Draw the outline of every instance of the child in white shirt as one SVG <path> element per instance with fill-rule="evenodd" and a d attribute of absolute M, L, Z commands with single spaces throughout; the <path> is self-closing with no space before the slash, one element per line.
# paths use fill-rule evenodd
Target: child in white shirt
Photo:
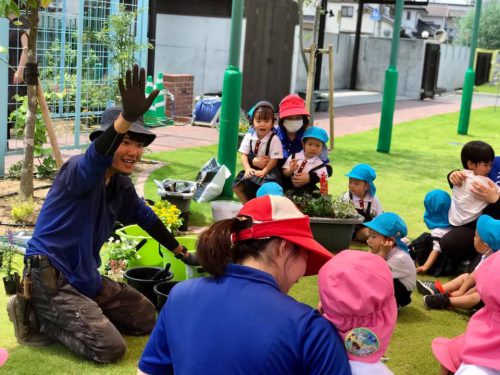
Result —
<path fill-rule="evenodd" d="M 461 172 L 463 177 L 463 184 L 453 186 L 453 193 L 451 206 L 449 212 L 449 221 L 452 226 L 462 226 L 475 221 L 481 214 L 488 204 L 486 201 L 479 199 L 472 193 L 471 189 L 476 182 L 488 186 L 489 179 L 488 176 L 492 168 L 494 157 L 494 152 L 492 147 L 487 143 L 480 141 L 471 141 L 464 145 L 461 152 L 461 158 L 462 164 L 465 170 Z M 500 193 L 500 186 L 496 186 L 499 193 Z"/>
<path fill-rule="evenodd" d="M 439 189 L 435 189 L 426 194 L 424 201 L 425 212 L 424 215 L 424 221 L 428 229 L 431 229 L 432 245 L 432 249 L 425 262 L 417 267 L 417 273 L 426 273 L 434 265 L 441 254 L 441 250 L 439 240 L 452 229 L 448 220 L 448 213 L 451 203 L 451 199 L 448 193 Z"/>
<path fill-rule="evenodd" d="M 399 308 L 408 305 L 411 301 L 411 294 L 416 286 L 416 272 L 415 265 L 408 252 L 408 247 L 402 240 L 407 234 L 407 228 L 405 222 L 396 214 L 387 212 L 380 215 L 364 225 L 369 228 L 369 236 L 367 242 L 371 252 L 385 259 L 391 271 L 393 279 L 396 301 Z"/>
<path fill-rule="evenodd" d="M 376 188 L 373 181 L 376 179 L 376 172 L 369 164 L 358 164 L 346 175 L 349 179 L 349 191 L 342 196 L 345 201 L 350 200 L 354 205 L 358 213 L 363 216 L 366 222 L 370 221 L 374 218 L 384 212 L 378 197 L 375 196 L 376 192 Z M 368 229 L 362 225 L 357 225 L 354 230 L 353 239 L 364 242 L 368 239 Z"/>
<path fill-rule="evenodd" d="M 267 182 L 280 182 L 281 177 L 277 165 L 278 160 L 283 158 L 283 151 L 281 142 L 273 130 L 274 120 L 274 108 L 271 103 L 264 101 L 255 104 L 251 119 L 253 131 L 247 133 L 243 139 L 239 149 L 241 160 L 244 170 L 239 172 L 233 184 L 233 190 L 242 203 L 246 203 L 247 201 L 256 197 L 256 192 L 260 186 Z M 269 157 L 265 167 L 261 169 L 253 166 L 252 161 L 256 156 L 265 156 Z"/>
<path fill-rule="evenodd" d="M 328 136 L 325 130 L 318 127 L 313 126 L 306 129 L 303 135 L 302 141 L 303 145 L 303 151 L 290 155 L 283 166 L 282 172 L 283 174 L 283 183 L 285 190 L 289 192 L 293 195 L 308 193 L 318 190 L 317 186 L 313 183 L 309 183 L 300 187 L 296 187 L 290 182 L 293 174 L 305 172 L 309 173 L 314 172 L 321 180 L 321 175 L 328 179 L 328 172 L 325 164 L 320 157 L 322 151 L 328 141 Z"/>

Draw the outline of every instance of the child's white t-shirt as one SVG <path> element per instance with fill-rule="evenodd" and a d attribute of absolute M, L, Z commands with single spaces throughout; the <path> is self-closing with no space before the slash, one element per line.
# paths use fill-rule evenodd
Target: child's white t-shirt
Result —
<path fill-rule="evenodd" d="M 324 165 L 323 161 L 317 156 L 311 157 L 313 158 L 306 159 L 303 150 L 295 154 L 295 160 L 297 161 L 297 165 L 300 167 L 305 160 L 306 163 L 301 171 L 307 173 L 317 166 Z M 314 172 L 320 178 L 323 173 L 328 177 L 328 173 L 326 167 L 322 166 L 324 167 L 316 169 Z M 282 169 L 288 168 L 292 159 L 292 155 L 290 155 L 285 162 Z M 295 170 L 294 174 L 298 172 Z"/>
<path fill-rule="evenodd" d="M 431 235 L 433 238 L 433 250 L 434 250 L 440 253 L 442 252 L 440 247 L 439 240 L 452 229 L 452 227 L 448 227 L 446 228 L 435 228 L 431 230 Z"/>
<path fill-rule="evenodd" d="M 397 247 L 394 247 L 387 256 L 386 261 L 391 271 L 393 279 L 398 279 L 405 287 L 409 291 L 413 291 L 416 286 L 416 268 L 413 260 L 409 254 Z"/>
<path fill-rule="evenodd" d="M 369 202 L 371 202 L 370 213 L 373 218 L 383 213 L 383 209 L 379 200 L 376 196 L 372 197 L 368 191 L 363 199 L 356 195 L 352 193 L 352 202 L 354 206 L 357 210 L 363 209 L 365 211 Z M 349 190 L 342 195 L 342 200 L 349 201 L 350 199 Z"/>
<path fill-rule="evenodd" d="M 372 363 L 368 363 L 350 360 L 349 361 L 352 375 L 395 375 L 386 365 L 381 362 Z"/>
<path fill-rule="evenodd" d="M 472 365 L 462 363 L 455 374 L 456 375 L 500 375 L 500 371 L 490 368 L 482 366 Z"/>
<path fill-rule="evenodd" d="M 452 200 L 448 215 L 450 224 L 454 226 L 461 226 L 473 221 L 479 217 L 486 206 L 488 206 L 488 202 L 479 199 L 472 193 L 471 189 L 474 182 L 478 182 L 487 185 L 490 179 L 484 176 L 475 175 L 471 170 L 463 170 L 466 177 L 461 186 L 454 186 L 453 189 Z M 497 189 L 500 193 L 500 187 L 497 186 Z"/>
<path fill-rule="evenodd" d="M 251 153 L 251 147 L 255 149 L 258 139 L 259 141 L 256 131 L 251 133 L 246 133 L 242 141 L 238 152 L 248 155 Z M 271 140 L 269 151 L 269 155 L 270 159 L 283 159 L 283 148 L 280 140 L 278 136 L 274 135 Z M 260 141 L 256 155 L 257 156 L 265 156 L 268 142 L 273 132 L 271 131 L 263 137 Z"/>

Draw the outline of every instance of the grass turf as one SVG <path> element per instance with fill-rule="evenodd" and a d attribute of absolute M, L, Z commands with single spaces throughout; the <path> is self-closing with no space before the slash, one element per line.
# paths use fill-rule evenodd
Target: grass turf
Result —
<path fill-rule="evenodd" d="M 423 197 L 430 189 L 441 188 L 447 191 L 446 175 L 449 171 L 461 167 L 459 158 L 461 146 L 470 140 L 481 139 L 491 144 L 496 150 L 500 150 L 500 112 L 495 112 L 493 108 L 472 111 L 468 136 L 457 136 L 458 113 L 437 116 L 394 126 L 391 154 L 382 154 L 375 151 L 378 134 L 376 130 L 338 138 L 335 142 L 335 150 L 330 154 L 335 173 L 330 180 L 330 192 L 341 193 L 347 189 L 347 179 L 344 175 L 358 162 L 370 163 L 377 172 L 377 192 L 385 211 L 392 211 L 401 215 L 409 226 L 409 236 L 414 238 L 425 230 L 423 219 Z M 439 336 L 451 337 L 460 333 L 465 329 L 468 318 L 467 314 L 448 311 L 427 311 L 423 308 L 421 296 L 415 291 L 412 303 L 400 312 L 395 332 L 387 353 L 389 360 L 387 364 L 395 374 L 429 374 L 438 372 L 438 365 L 431 352 L 430 345 L 433 338 Z M 146 342 L 146 337 L 126 337 L 128 352 L 122 360 L 113 365 L 97 365 L 76 356 L 59 344 L 43 348 L 33 348 L 17 345 L 11 325 L 4 309 L 0 309 L 0 347 L 8 348 L 10 355 L 8 362 L 0 369 L 0 373 L 28 374 L 38 371 L 69 374 L 112 374 L 135 373 L 137 362 Z M 146 184 L 144 193 L 148 198 L 158 199 L 153 179 L 171 178 L 193 180 L 202 164 L 216 154 L 216 145 L 198 148 L 151 154 L 147 158 L 166 161 L 168 165 L 152 173 Z M 302 302 L 316 307 L 318 301 L 316 276 L 302 279 L 291 291 L 291 296 Z M 210 203 L 199 204 L 192 202 L 190 221 L 192 225 L 205 225 L 211 222 Z M 8 298 L 0 291 L 0 305 L 5 306 Z M 367 249 L 359 244 L 353 244 L 354 248 Z"/>
<path fill-rule="evenodd" d="M 475 86 L 473 91 L 478 92 L 492 94 L 500 94 L 500 90 L 499 85 L 487 84 L 489 83 L 479 86 Z"/>

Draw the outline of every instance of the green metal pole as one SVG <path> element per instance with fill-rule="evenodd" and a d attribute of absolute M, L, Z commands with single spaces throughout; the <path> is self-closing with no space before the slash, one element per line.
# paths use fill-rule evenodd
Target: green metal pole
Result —
<path fill-rule="evenodd" d="M 399 47 L 401 23 L 402 14 L 403 10 L 404 0 L 396 0 L 396 8 L 394 20 L 392 43 L 391 48 L 390 63 L 385 75 L 385 80 L 383 96 L 382 109 L 378 140 L 377 151 L 387 153 L 390 151 L 394 113 L 397 93 L 398 78 L 397 61 Z"/>
<path fill-rule="evenodd" d="M 232 185 L 235 173 L 237 152 L 238 130 L 241 102 L 242 75 L 239 69 L 239 60 L 241 44 L 241 31 L 243 15 L 243 0 L 233 0 L 232 7 L 231 28 L 229 58 L 229 64 L 225 72 L 224 77 L 222 95 L 221 111 L 218 154 L 218 162 L 225 165 L 231 173 L 231 177 L 226 180 L 222 194 L 223 197 L 232 197 Z"/>
<path fill-rule="evenodd" d="M 461 135 L 467 135 L 470 118 L 470 116 L 475 78 L 474 63 L 480 19 L 482 0 L 477 0 L 476 5 L 474 23 L 471 44 L 468 69 L 465 74 L 464 83 L 462 93 L 462 97 L 460 115 L 457 133 Z"/>

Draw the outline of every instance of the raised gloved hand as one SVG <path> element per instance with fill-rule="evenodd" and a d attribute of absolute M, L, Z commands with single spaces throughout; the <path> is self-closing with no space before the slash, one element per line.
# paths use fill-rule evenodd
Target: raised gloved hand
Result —
<path fill-rule="evenodd" d="M 134 65 L 132 72 L 129 68 L 126 73 L 125 85 L 121 77 L 118 82 L 120 92 L 122 99 L 122 105 L 123 109 L 122 114 L 125 120 L 132 122 L 136 121 L 138 117 L 144 114 L 150 107 L 159 92 L 158 90 L 154 90 L 146 99 L 145 94 L 145 85 L 146 81 L 144 68 L 139 69 L 138 65 Z"/>

